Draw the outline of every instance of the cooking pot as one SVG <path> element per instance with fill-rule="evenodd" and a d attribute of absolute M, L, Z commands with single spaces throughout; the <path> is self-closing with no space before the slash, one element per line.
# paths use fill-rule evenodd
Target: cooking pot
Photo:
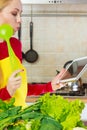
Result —
<path fill-rule="evenodd" d="M 60 94 L 64 93 L 62 94 L 76 95 L 83 95 L 84 93 L 84 89 L 81 77 L 79 80 L 75 81 L 71 81 L 66 84 L 65 85 L 64 87 L 59 90 L 58 89 L 58 93 L 62 93 Z M 71 61 L 67 61 L 64 65 L 63 68 L 67 68 L 69 65 L 70 63 L 71 65 L 72 60 L 69 60 Z M 71 72 L 73 71 L 72 68 L 69 68 L 72 70 L 68 70 Z M 58 75 L 59 72 L 58 69 L 57 71 L 56 69 Z"/>

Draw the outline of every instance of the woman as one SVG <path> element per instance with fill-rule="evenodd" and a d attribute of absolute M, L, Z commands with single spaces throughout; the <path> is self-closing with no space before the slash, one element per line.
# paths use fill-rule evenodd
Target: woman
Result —
<path fill-rule="evenodd" d="M 22 64 L 21 65 L 22 61 L 21 44 L 19 40 L 13 37 L 10 38 L 10 43 L 15 55 L 15 56 L 20 63 L 19 63 L 21 67 L 20 67 L 16 70 L 14 72 L 12 71 L 11 70 L 10 58 L 6 41 L 5 41 L 2 39 L 0 39 L 0 98 L 3 100 L 8 101 L 10 98 L 15 97 L 15 104 L 13 105 L 20 105 L 24 107 L 26 106 L 26 102 L 25 101 L 27 93 L 27 85 L 26 70 Z M 0 0 L 0 27 L 3 24 L 7 24 L 11 25 L 14 31 L 14 33 L 19 30 L 21 22 L 22 5 L 20 0 Z M 59 85 L 56 85 L 56 82 L 62 73 L 62 71 L 60 74 L 55 77 L 52 81 L 46 84 L 45 83 L 43 87 L 40 87 L 40 90 L 38 94 L 41 94 L 47 92 L 51 92 L 57 89 L 58 89 Z M 38 86 L 33 90 L 31 86 L 29 86 L 29 95 L 35 94 L 39 89 Z M 19 76 L 16 76 L 17 75 Z"/>

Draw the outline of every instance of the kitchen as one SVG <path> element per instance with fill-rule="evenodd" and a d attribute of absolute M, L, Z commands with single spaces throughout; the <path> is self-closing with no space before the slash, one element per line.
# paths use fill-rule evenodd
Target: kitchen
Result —
<path fill-rule="evenodd" d="M 31 4 L 23 4 L 23 9 L 26 5 L 30 7 L 30 13 L 22 13 L 21 36 L 21 41 L 23 42 L 23 35 L 27 36 L 24 43 L 21 44 L 28 43 L 26 44 L 30 46 L 25 49 L 24 50 L 24 45 L 22 51 L 24 54 L 23 64 L 24 64 L 27 70 L 27 77 L 26 75 L 26 71 L 24 67 L 20 64 L 22 59 L 21 54 L 21 46 L 20 41 L 13 37 L 10 40 L 10 38 L 14 33 L 14 31 L 18 31 L 21 21 L 20 15 L 22 11 L 22 8 L 20 0 L 5 1 L 3 0 L 1 5 L 0 3 L 1 9 L 0 13 L 1 19 L 0 34 L 1 40 L 0 38 L 2 44 L 0 44 L 1 48 L 0 53 L 1 58 L 0 61 L 0 76 L 1 74 L 0 83 L 1 92 L 0 97 L 0 111 L 0 130 L 7 129 L 18 129 L 27 127 L 33 130 L 37 128 L 37 130 L 48 130 L 48 128 L 51 130 L 71 130 L 76 127 L 82 127 L 87 128 L 83 123 L 87 119 L 81 120 L 81 115 L 82 110 L 85 106 L 87 99 L 86 93 L 87 85 L 84 78 L 86 74 L 82 77 L 82 79 L 78 79 L 78 82 L 70 82 L 73 86 L 70 88 L 74 90 L 69 92 L 75 92 L 65 96 L 56 96 L 53 92 L 50 83 L 51 93 L 49 93 L 38 96 L 31 96 L 27 95 L 27 99 L 26 100 L 27 88 L 27 82 L 26 78 L 28 77 L 28 83 L 32 85 L 32 84 L 37 85 L 37 83 L 42 85 L 50 80 L 65 66 L 66 60 L 63 64 L 60 64 L 60 68 L 54 68 L 56 72 L 54 76 L 46 80 L 41 79 L 35 80 L 29 80 L 28 73 L 31 68 L 26 67 L 34 67 L 40 63 L 40 59 L 42 60 L 41 54 L 45 54 L 47 58 L 46 53 L 49 57 L 54 54 L 55 58 L 57 55 L 51 51 L 51 53 L 47 53 L 47 48 L 40 42 L 40 44 L 38 38 L 34 36 L 37 34 L 39 37 L 39 33 L 36 33 L 33 27 L 31 26 L 36 24 L 29 24 L 38 17 L 39 19 L 37 23 L 40 23 L 37 29 L 42 31 L 40 38 L 44 40 L 46 45 L 50 41 L 49 38 L 51 37 L 52 43 L 48 50 L 52 50 L 57 47 L 55 43 L 56 42 L 59 42 L 59 45 L 61 45 L 61 50 L 59 54 L 63 54 L 63 47 L 62 37 L 64 41 L 67 39 L 66 45 L 68 41 L 71 41 L 71 38 L 76 39 L 73 34 L 79 29 L 77 22 L 77 18 L 81 19 L 81 27 L 83 30 L 84 24 L 83 18 L 87 16 L 77 12 L 70 12 L 68 15 L 68 11 L 61 11 L 57 10 L 58 6 L 57 4 L 55 9 L 54 3 L 58 3 L 58 1 L 47 4 L 36 4 L 39 6 L 38 11 L 33 9 L 36 5 L 35 3 Z M 78 57 L 68 59 L 67 61 L 73 60 L 71 69 L 69 67 L 69 71 L 64 70 L 62 74 L 68 73 L 68 75 L 72 76 L 72 73 L 77 74 L 82 68 L 87 66 L 87 56 L 82 59 L 72 60 Z M 34 31 L 33 36 L 33 40 L 35 37 L 37 44 L 39 48 L 41 44 L 42 46 L 41 50 L 44 49 L 42 52 L 37 50 L 35 46 L 33 46 L 36 51 L 38 55 L 37 59 L 34 63 L 27 62 L 26 56 L 27 52 L 30 48 L 32 31 Z M 66 26 L 61 28 L 65 21 L 72 27 L 68 31 L 70 34 L 70 38 L 65 32 Z M 30 14 L 30 20 L 28 26 L 23 27 L 23 22 L 27 21 L 26 16 L 28 19 Z M 53 30 L 55 26 L 55 29 L 60 29 L 57 34 L 59 33 L 60 35 L 55 36 Z M 66 90 L 70 84 L 64 84 L 65 86 L 61 86 L 61 93 L 64 88 Z M 61 20 L 61 24 L 53 24 L 55 18 L 59 23 Z M 5 57 L 3 57 L 5 53 L 2 48 L 7 50 Z M 26 103 L 33 103 L 32 105 L 28 106 L 27 107 Z M 53 63 L 57 63 L 57 62 L 49 62 L 52 67 Z M 45 25 L 43 30 L 41 27 L 43 25 Z M 46 31 L 48 28 L 50 31 L 50 33 Z M 80 40 L 75 41 L 79 41 L 84 38 L 81 36 Z M 39 98 L 38 102 L 33 102 Z M 75 24 L 74 24 L 70 21 L 75 21 Z M 46 68 L 49 65 L 44 64 Z M 51 85 L 55 86 L 55 82 Z M 54 42 L 54 37 L 57 41 Z M 58 52 L 58 47 L 55 52 Z M 58 80 L 57 79 L 57 84 L 59 85 Z M 34 86 L 32 90 L 34 93 Z M 39 88 L 36 90 L 38 91 L 41 89 Z M 58 91 L 54 91 L 59 93 L 60 89 Z M 4 2 L 7 2 L 6 6 Z M 64 21 L 62 23 L 62 17 Z M 23 29 L 27 29 L 24 32 Z M 35 43 L 34 39 L 32 43 Z M 31 63 L 31 66 L 27 65 Z M 41 70 L 44 66 L 41 66 Z M 64 85 L 61 82 L 60 85 Z M 66 97 L 69 100 L 65 100 Z M 46 70 L 45 73 L 48 75 Z M 52 22 L 50 25 L 50 20 Z M 58 62 L 61 61 L 57 59 Z M 38 70 L 40 68 L 40 64 L 39 66 Z M 75 94 L 80 94 L 79 96 Z M 32 97 L 32 102 L 30 100 Z M 50 9 L 47 7 L 51 7 Z M 51 8 L 53 9 L 51 12 Z M 45 20 L 43 24 L 44 18 Z M 28 34 L 30 33 L 30 37 Z M 48 78 L 47 76 L 44 78 Z M 78 100 L 78 98 L 82 100 Z M 62 3 L 60 2 L 63 7 Z M 83 4 L 86 5 L 86 3 Z M 74 29 L 74 31 L 71 30 Z M 61 31 L 64 30 L 64 34 L 63 31 Z M 49 35 L 51 33 L 50 37 Z M 20 52 L 20 56 L 19 53 L 17 53 Z M 18 38 L 18 33 L 17 36 Z M 27 43 L 26 41 L 27 38 Z M 86 55 L 81 55 L 84 56 Z M 66 54 L 67 57 L 67 53 Z"/>
<path fill-rule="evenodd" d="M 33 49 L 37 52 L 39 57 L 38 58 L 36 62 L 32 63 L 27 62 L 24 58 L 23 63 L 26 68 L 27 68 L 27 72 L 28 82 L 31 83 L 42 83 L 50 81 L 57 73 L 56 69 L 57 70 L 60 71 L 65 63 L 70 60 L 80 57 L 86 56 L 87 54 L 87 35 L 86 37 L 87 31 L 86 27 L 87 25 L 87 4 L 85 0 L 83 1 L 78 0 L 76 4 L 76 1 L 75 1 L 70 0 L 60 1 L 40 1 L 37 0 L 37 2 L 33 0 L 33 1 L 30 0 L 28 4 L 26 3 L 29 1 L 25 1 L 23 7 L 22 22 L 21 35 L 21 39 L 23 47 L 23 52 L 26 53 L 30 48 L 30 39 L 29 28 L 29 24 L 31 20 L 31 8 L 32 10 L 33 31 Z M 87 71 L 82 77 L 82 82 L 86 84 L 87 82 Z M 87 120 L 86 114 L 85 113 L 87 112 L 85 107 L 82 117 L 85 120 Z"/>

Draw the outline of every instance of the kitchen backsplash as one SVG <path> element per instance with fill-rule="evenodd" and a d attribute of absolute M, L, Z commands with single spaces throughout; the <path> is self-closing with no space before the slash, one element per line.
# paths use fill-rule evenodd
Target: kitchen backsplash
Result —
<path fill-rule="evenodd" d="M 32 8 L 32 12 L 33 32 L 33 49 L 38 53 L 39 57 L 37 61 L 33 63 L 30 63 L 24 60 L 23 61 L 24 66 L 26 67 L 27 71 L 28 82 L 46 82 L 51 81 L 56 74 L 56 70 L 60 71 L 65 63 L 66 62 L 73 59 L 80 57 L 87 56 L 87 5 L 33 5 Z M 22 28 L 21 37 L 22 47 L 23 52 L 26 53 L 30 48 L 30 36 L 29 32 L 30 26 L 29 26 L 31 19 L 31 5 L 23 5 L 22 23 L 21 28 Z M 82 76 L 83 82 L 87 83 L 87 72 Z"/>

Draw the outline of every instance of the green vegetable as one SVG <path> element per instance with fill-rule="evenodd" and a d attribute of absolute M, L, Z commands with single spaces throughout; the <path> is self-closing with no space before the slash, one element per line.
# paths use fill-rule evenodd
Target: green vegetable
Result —
<path fill-rule="evenodd" d="M 76 100 L 70 101 L 70 102 L 66 99 L 65 99 L 61 96 L 55 96 L 57 95 L 50 96 L 49 92 L 48 94 L 46 94 L 39 99 L 42 104 L 40 110 L 41 108 L 41 113 L 45 114 L 46 115 L 50 116 L 60 123 L 61 124 L 63 125 L 63 130 L 72 130 L 75 126 L 76 128 L 77 124 L 81 126 L 82 123 L 80 115 L 85 105 L 83 102 L 78 99 Z M 80 123 L 80 124 L 78 123 L 79 121 Z"/>
<path fill-rule="evenodd" d="M 8 112 L 7 111 L 5 112 L 0 112 L 0 120 L 4 120 L 3 119 L 8 117 Z"/>
<path fill-rule="evenodd" d="M 21 114 L 28 113 L 34 111 L 40 111 L 40 108 L 42 104 L 42 102 L 36 102 L 36 103 L 32 105 L 27 107 L 21 111 Z"/>
<path fill-rule="evenodd" d="M 9 125 L 8 130 L 26 130 L 26 127 L 22 125 L 18 125 L 16 126 L 10 126 Z"/>
<path fill-rule="evenodd" d="M 6 111 L 4 111 L 0 112 L 0 123 L 1 121 L 0 126 L 1 126 L 2 122 L 3 124 L 2 119 L 6 119 L 8 117 L 12 116 L 17 115 L 19 111 L 21 108 L 21 106 L 18 106 L 10 108 Z"/>
<path fill-rule="evenodd" d="M 65 120 L 70 110 L 69 100 L 68 102 L 67 98 L 66 100 L 61 96 L 57 96 L 55 95 L 51 96 L 48 94 L 47 94 L 43 96 L 38 100 L 42 101 L 42 103 L 41 108 L 40 108 L 42 113 L 50 116 L 54 118 L 58 121 L 61 122 Z"/>
<path fill-rule="evenodd" d="M 14 99 L 11 99 L 8 103 L 1 100 L 0 101 L 0 130 L 4 130 L 4 128 L 8 128 L 8 130 L 71 130 L 75 127 L 80 127 L 87 128 L 83 123 L 80 116 L 83 109 L 85 105 L 81 100 L 77 99 L 69 102 L 68 99 L 65 99 L 61 96 L 51 95 L 48 93 L 46 94 L 45 94 L 38 99 L 38 101 L 24 109 L 23 110 L 21 106 L 14 106 Z"/>
<path fill-rule="evenodd" d="M 26 113 L 21 115 L 21 117 L 23 120 L 28 119 L 33 119 L 39 117 L 43 117 L 43 114 L 36 112 L 29 112 L 31 113 Z"/>
<path fill-rule="evenodd" d="M 63 129 L 62 125 L 52 118 L 47 116 L 43 118 L 41 125 L 40 130 L 62 130 Z"/>
<path fill-rule="evenodd" d="M 41 125 L 41 123 L 42 117 L 40 117 L 42 116 L 38 117 L 31 121 L 31 130 L 39 130 L 39 129 Z"/>
<path fill-rule="evenodd" d="M 0 111 L 4 111 L 14 106 L 13 103 L 14 105 L 15 99 L 16 98 L 11 98 L 8 103 L 3 101 L 3 100 L 0 99 Z"/>

